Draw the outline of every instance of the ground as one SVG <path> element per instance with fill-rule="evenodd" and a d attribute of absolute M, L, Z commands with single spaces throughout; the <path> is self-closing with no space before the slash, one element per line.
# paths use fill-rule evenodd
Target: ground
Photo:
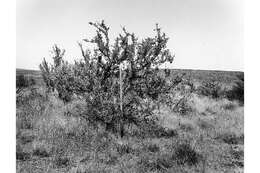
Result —
<path fill-rule="evenodd" d="M 17 99 L 16 124 L 16 168 L 17 172 L 21 173 L 34 172 L 68 172 L 72 173 L 95 172 L 164 172 L 196 172 L 200 173 L 229 172 L 233 173 L 243 172 L 244 162 L 244 107 L 240 100 L 231 100 L 221 96 L 216 98 L 200 94 L 196 92 L 190 94 L 184 105 L 185 112 L 181 113 L 172 109 L 171 106 L 161 105 L 157 112 L 159 119 L 159 123 L 164 130 L 159 129 L 152 135 L 147 135 L 130 127 L 129 134 L 121 138 L 114 134 L 107 131 L 103 128 L 94 126 L 86 122 L 81 117 L 77 116 L 80 110 L 84 108 L 84 102 L 79 99 L 75 99 L 71 103 L 65 104 L 57 98 L 54 93 L 46 95 L 44 88 L 41 83 L 36 86 L 36 90 L 26 89 L 23 92 Z M 213 78 L 218 79 L 222 87 L 231 87 L 234 83 L 239 72 L 219 72 L 179 70 L 172 71 L 172 76 L 185 72 L 198 87 L 205 80 Z"/>

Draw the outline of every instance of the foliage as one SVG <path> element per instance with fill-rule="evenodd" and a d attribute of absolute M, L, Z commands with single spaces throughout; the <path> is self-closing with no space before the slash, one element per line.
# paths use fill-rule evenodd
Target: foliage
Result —
<path fill-rule="evenodd" d="M 35 80 L 31 77 L 26 77 L 23 75 L 19 75 L 18 77 L 17 75 L 16 82 L 16 92 L 17 94 L 21 92 L 21 90 L 28 87 L 36 84 Z"/>
<path fill-rule="evenodd" d="M 166 62 L 172 63 L 174 57 L 170 53 L 166 46 L 168 39 L 157 25 L 155 29 L 156 35 L 152 38 L 146 38 L 139 41 L 134 33 L 130 33 L 123 27 L 123 33 L 116 38 L 112 46 L 108 35 L 109 27 L 107 27 L 103 21 L 100 23 L 88 23 L 96 29 L 96 36 L 92 39 L 85 39 L 82 41 L 95 45 L 94 50 L 84 50 L 82 43 L 78 43 L 84 60 L 76 61 L 73 65 L 63 60 L 65 51 L 60 49 L 55 45 L 53 48 L 53 64 L 49 65 L 44 59 L 40 67 L 45 82 L 47 87 L 58 92 L 59 96 L 65 103 L 71 101 L 73 95 L 80 96 L 84 98 L 87 104 L 86 111 L 82 116 L 86 119 L 93 122 L 98 122 L 104 125 L 109 129 L 117 129 L 116 125 L 120 125 L 121 137 L 123 134 L 123 126 L 128 123 L 140 126 L 140 122 L 150 121 L 154 116 L 152 102 L 157 100 L 159 95 L 163 93 L 167 93 L 174 84 L 172 81 L 166 81 L 164 76 L 159 73 L 159 67 Z M 119 85 L 119 65 L 125 66 L 122 76 L 122 88 L 123 98 L 122 102 L 123 108 L 122 113 L 120 109 Z"/>
<path fill-rule="evenodd" d="M 17 123 L 20 124 L 21 128 L 24 128 L 29 129 L 33 128 L 33 125 L 35 118 L 41 116 L 44 112 L 47 106 L 48 97 L 44 94 L 39 91 L 39 89 L 35 88 L 28 88 L 25 90 L 21 91 L 21 93 L 20 94 L 16 96 L 16 101 L 17 111 L 16 113 Z"/>
<path fill-rule="evenodd" d="M 216 99 L 220 97 L 221 95 L 221 87 L 220 82 L 217 81 L 212 79 L 212 80 L 207 81 L 203 81 L 201 86 L 197 89 L 198 93 L 202 95 L 212 97 L 214 99 Z"/>
<path fill-rule="evenodd" d="M 173 91 L 170 92 L 165 95 L 163 95 L 163 99 L 162 97 L 161 102 L 166 104 L 173 112 L 176 112 L 180 114 L 181 115 L 185 115 L 191 112 L 192 110 L 192 109 L 189 103 L 191 96 L 195 89 L 193 82 L 192 83 L 191 79 L 183 79 L 184 74 L 185 75 L 184 73 L 181 77 L 179 76 L 174 79 L 175 81 L 176 86 Z"/>
<path fill-rule="evenodd" d="M 244 74 L 241 74 L 237 76 L 237 82 L 236 80 L 235 84 L 230 91 L 227 91 L 227 98 L 231 100 L 237 100 L 241 102 L 243 105 L 244 101 Z"/>
<path fill-rule="evenodd" d="M 200 154 L 197 153 L 188 142 L 186 142 L 184 143 L 178 144 L 175 149 L 174 156 L 176 158 L 177 162 L 177 164 L 181 164 L 196 165 L 199 161 L 200 157 L 201 158 Z"/>

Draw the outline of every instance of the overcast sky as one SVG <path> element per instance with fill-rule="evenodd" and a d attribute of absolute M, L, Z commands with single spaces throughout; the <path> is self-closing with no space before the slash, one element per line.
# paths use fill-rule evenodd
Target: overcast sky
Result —
<path fill-rule="evenodd" d="M 175 61 L 168 67 L 175 68 L 201 69 L 222 70 L 243 70 L 243 4 L 242 0 L 102 0 L 19 0 L 17 3 L 17 68 L 37 69 L 44 56 L 49 61 L 51 60 L 50 53 L 51 48 L 55 43 L 67 50 L 65 59 L 71 62 L 81 57 L 77 42 L 85 38 L 91 38 L 94 33 L 93 28 L 87 22 L 104 20 L 109 25 L 112 38 L 121 32 L 121 26 L 125 26 L 129 32 L 135 32 L 139 38 L 153 36 L 156 22 L 169 37 L 168 47 L 176 56 Z"/>

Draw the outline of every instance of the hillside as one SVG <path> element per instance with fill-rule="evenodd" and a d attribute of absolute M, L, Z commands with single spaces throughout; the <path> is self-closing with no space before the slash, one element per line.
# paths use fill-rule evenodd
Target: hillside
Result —
<path fill-rule="evenodd" d="M 195 82 L 200 82 L 204 80 L 208 80 L 212 79 L 218 81 L 222 83 L 227 83 L 227 84 L 235 80 L 236 80 L 236 76 L 240 74 L 244 74 L 244 72 L 238 71 L 226 71 L 206 70 L 202 70 L 182 69 L 171 69 L 171 76 L 182 75 L 180 74 L 185 74 L 185 78 L 189 78 L 193 80 Z M 42 80 L 42 78 L 40 70 L 30 70 L 17 68 L 16 71 L 16 76 L 21 75 L 28 75 L 33 77 L 37 80 L 43 81 Z"/>

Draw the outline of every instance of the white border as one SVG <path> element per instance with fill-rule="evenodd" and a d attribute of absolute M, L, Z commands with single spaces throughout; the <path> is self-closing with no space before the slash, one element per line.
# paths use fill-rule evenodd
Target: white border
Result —
<path fill-rule="evenodd" d="M 9 0 L 7 1 L 1 1 L 0 6 L 0 32 L 1 64 L 0 70 L 1 77 L 0 92 L 1 99 L 0 106 L 1 104 L 0 115 L 1 118 L 0 123 L 0 134 L 1 141 L 0 152 L 1 156 L 0 165 L 1 172 L 16 172 L 16 160 L 15 149 L 16 151 L 15 142 L 16 138 L 15 129 L 16 131 L 15 124 L 15 109 L 16 111 L 15 102 L 15 75 L 16 43 L 16 0 Z"/>
<path fill-rule="evenodd" d="M 260 27 L 259 23 L 260 11 L 260 1 L 247 0 L 245 3 L 245 49 L 244 61 L 245 63 L 245 173 L 257 172 L 259 171 L 260 149 L 260 109 L 260 100 L 259 102 L 260 94 L 260 80 L 259 82 L 260 76 L 259 70 L 260 68 L 260 43 Z"/>

